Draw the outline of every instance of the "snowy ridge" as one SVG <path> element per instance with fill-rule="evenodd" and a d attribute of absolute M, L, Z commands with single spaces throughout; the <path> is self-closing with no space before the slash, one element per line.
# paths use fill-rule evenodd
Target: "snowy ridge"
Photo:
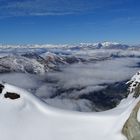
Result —
<path fill-rule="evenodd" d="M 35 59 L 30 59 L 26 57 L 20 56 L 6 56 L 0 59 L 0 71 L 1 73 L 8 72 L 18 72 L 33 73 L 38 73 L 42 74 L 46 72 L 45 71 L 44 65 L 43 65 L 40 63 Z"/>
<path fill-rule="evenodd" d="M 2 93 L 0 95 L 0 124 L 1 138 L 4 140 L 30 140 L 31 138 L 35 140 L 86 140 L 84 139 L 93 140 L 126 140 L 125 136 L 123 136 L 122 131 L 123 126 L 126 121 L 129 117 L 133 109 L 140 100 L 140 97 L 136 98 L 133 97 L 133 94 L 129 94 L 129 96 L 125 99 L 114 109 L 98 113 L 89 113 L 69 111 L 58 109 L 51 107 L 42 101 L 32 94 L 20 88 L 7 84 L 1 84 L 1 89 Z M 133 82 L 138 81 L 140 77 L 137 73 L 132 79 Z M 14 99 L 8 98 L 4 95 L 9 94 L 18 98 Z"/>
<path fill-rule="evenodd" d="M 129 92 L 134 94 L 136 87 L 139 86 L 140 80 L 140 71 L 138 72 L 132 77 L 130 81 L 127 82 L 127 84 L 130 84 Z"/>

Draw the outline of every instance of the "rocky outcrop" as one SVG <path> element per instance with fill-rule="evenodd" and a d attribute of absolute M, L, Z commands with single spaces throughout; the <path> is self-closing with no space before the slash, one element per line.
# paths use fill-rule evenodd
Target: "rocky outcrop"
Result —
<path fill-rule="evenodd" d="M 127 138 L 129 140 L 140 140 L 140 123 L 137 118 L 139 109 L 140 109 L 140 101 L 139 101 L 131 113 L 128 119 L 124 125 L 122 132 Z M 140 73 L 139 72 L 133 77 L 132 78 L 130 82 L 131 83 L 130 88 L 130 94 L 134 94 L 133 95 L 134 98 L 138 98 L 140 95 L 140 78 L 139 80 L 140 76 L 139 77 Z"/>
<path fill-rule="evenodd" d="M 7 98 L 12 99 L 12 100 L 20 98 L 20 95 L 16 93 L 8 92 L 7 91 L 5 95 L 4 93 L 4 97 Z"/>
<path fill-rule="evenodd" d="M 122 131 L 125 136 L 126 136 L 128 140 L 140 140 L 140 124 L 137 119 L 137 115 L 140 107 L 140 101 L 133 110 L 129 118 L 125 124 Z"/>

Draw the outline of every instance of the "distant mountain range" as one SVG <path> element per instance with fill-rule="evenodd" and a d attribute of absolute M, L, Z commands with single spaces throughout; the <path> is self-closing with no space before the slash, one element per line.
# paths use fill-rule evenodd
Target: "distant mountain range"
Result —
<path fill-rule="evenodd" d="M 77 63 L 85 63 L 106 60 L 111 58 L 130 57 L 140 57 L 140 53 L 139 52 L 140 46 L 130 46 L 113 42 L 104 42 L 102 43 L 82 43 L 78 45 L 0 45 L 0 73 L 9 72 L 16 72 L 37 73 L 44 73 L 50 71 L 59 71 L 59 66 Z"/>
<path fill-rule="evenodd" d="M 0 50 L 0 77 L 1 81 L 7 82 L 12 84 L 26 89 L 35 94 L 41 98 L 50 105 L 55 106 L 62 108 L 66 108 L 71 110 L 86 111 L 95 111 L 106 110 L 115 107 L 119 103 L 121 99 L 127 96 L 127 87 L 125 83 L 140 67 L 140 55 L 139 46 L 130 46 L 122 44 L 109 42 L 105 42 L 101 43 L 82 43 L 78 45 L 1 45 Z M 31 82 L 28 82 L 30 78 Z"/>
<path fill-rule="evenodd" d="M 34 44 L 29 45 L 31 44 L 23 45 L 10 45 L 0 44 L 0 48 L 8 48 L 6 49 L 11 48 L 58 48 L 69 49 L 67 48 L 72 49 L 80 49 L 84 48 L 99 49 L 135 49 L 133 48 L 138 49 L 140 49 L 140 45 L 130 45 L 124 44 L 113 42 L 103 42 L 101 43 L 82 43 L 74 45 L 62 44 L 55 45 L 53 44 L 36 44 L 32 45 Z"/>

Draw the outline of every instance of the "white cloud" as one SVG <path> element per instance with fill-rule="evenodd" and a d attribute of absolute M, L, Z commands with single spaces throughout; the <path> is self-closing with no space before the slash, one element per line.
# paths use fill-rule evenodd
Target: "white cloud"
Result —
<path fill-rule="evenodd" d="M 51 105 L 65 109 L 87 111 L 99 110 L 99 108 L 92 102 L 88 100 L 84 101 L 79 98 L 82 95 L 88 94 L 98 90 L 102 90 L 102 89 L 106 88 L 106 85 L 101 85 L 105 83 L 108 84 L 123 81 L 130 79 L 133 74 L 139 70 L 139 68 L 135 67 L 139 61 L 139 58 L 131 58 L 127 57 L 125 58 L 121 58 L 111 59 L 103 61 L 98 61 L 94 63 L 84 64 L 75 64 L 64 68 L 62 72 L 48 73 L 47 76 L 49 79 L 53 79 L 57 81 L 57 83 L 53 84 L 54 83 L 41 87 L 37 92 L 37 96 L 41 96 L 46 99 L 44 100 L 47 102 Z M 57 96 L 57 88 L 63 89 L 61 94 L 61 91 Z M 54 97 L 50 99 L 51 95 L 55 95 Z"/>
<path fill-rule="evenodd" d="M 75 110 L 82 111 L 88 111 L 99 110 L 99 108 L 92 102 L 88 100 L 85 100 L 78 98 L 82 95 L 87 95 L 90 93 L 94 93 L 94 91 L 101 90 L 107 87 L 103 84 L 110 84 L 116 82 L 128 80 L 133 74 L 139 70 L 138 66 L 137 68 L 137 63 L 140 62 L 139 58 L 137 57 L 127 57 L 125 56 L 135 54 L 133 55 L 139 56 L 139 55 L 138 51 L 137 53 L 132 51 L 124 51 L 120 53 L 116 51 L 108 51 L 110 50 L 103 51 L 103 50 L 99 52 L 97 51 L 89 51 L 86 57 L 89 56 L 92 58 L 96 58 L 94 57 L 99 56 L 102 58 L 106 57 L 104 56 L 109 56 L 113 54 L 117 54 L 121 55 L 125 57 L 120 58 L 113 58 L 109 57 L 109 59 L 105 59 L 101 61 L 95 61 L 91 63 L 79 63 L 71 65 L 68 65 L 64 68 L 63 66 L 62 72 L 57 72 L 49 73 L 45 75 L 39 77 L 34 75 L 26 74 L 3 74 L 0 76 L 0 80 L 2 80 L 20 87 L 27 89 L 27 90 L 32 89 L 35 94 L 46 101 L 48 103 L 53 106 L 56 106 L 65 109 Z M 52 83 L 48 83 L 47 84 L 46 79 L 56 80 L 58 82 Z M 59 89 L 62 89 L 62 93 L 61 90 L 58 92 Z M 81 54 L 75 54 L 79 56 Z"/>
<path fill-rule="evenodd" d="M 99 1 L 93 0 L 86 0 L 88 1 L 82 0 L 44 0 L 25 0 L 21 1 L 15 0 L 16 1 L 6 0 L 5 1 L 1 0 L 0 3 L 0 15 L 5 17 L 14 16 L 28 16 L 35 15 L 39 16 L 48 15 L 62 15 L 76 13 L 88 12 L 92 12 L 98 9 L 112 5 L 114 5 L 122 3 L 123 2 L 119 0 L 114 2 L 114 1 L 107 0 L 106 2 L 103 0 L 97 0 Z"/>
<path fill-rule="evenodd" d="M 74 110 L 86 112 L 91 112 L 91 111 L 93 107 L 93 106 L 92 102 L 88 101 L 90 100 L 80 99 L 78 101 L 71 99 L 64 99 L 54 98 L 52 99 L 46 99 L 45 101 L 49 104 L 55 107 L 57 107 L 63 109 Z"/>
<path fill-rule="evenodd" d="M 126 80 L 130 78 L 138 69 L 139 68 L 129 68 L 135 66 L 138 61 L 139 63 L 139 58 L 119 58 L 117 59 L 109 60 L 92 63 L 86 64 L 77 64 L 71 65 L 71 66 L 64 69 L 62 73 L 50 73 L 49 76 L 53 77 L 53 78 L 58 80 L 59 82 L 58 84 L 62 87 L 66 89 L 70 87 L 75 87 L 82 86 L 80 87 L 87 86 L 98 86 L 99 84 L 116 82 Z"/>

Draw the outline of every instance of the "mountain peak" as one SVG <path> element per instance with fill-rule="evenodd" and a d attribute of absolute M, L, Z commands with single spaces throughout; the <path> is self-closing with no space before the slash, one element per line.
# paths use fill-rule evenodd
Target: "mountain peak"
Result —
<path fill-rule="evenodd" d="M 121 44 L 116 42 L 110 42 L 106 41 L 104 42 L 100 43 L 104 46 L 117 45 Z"/>

